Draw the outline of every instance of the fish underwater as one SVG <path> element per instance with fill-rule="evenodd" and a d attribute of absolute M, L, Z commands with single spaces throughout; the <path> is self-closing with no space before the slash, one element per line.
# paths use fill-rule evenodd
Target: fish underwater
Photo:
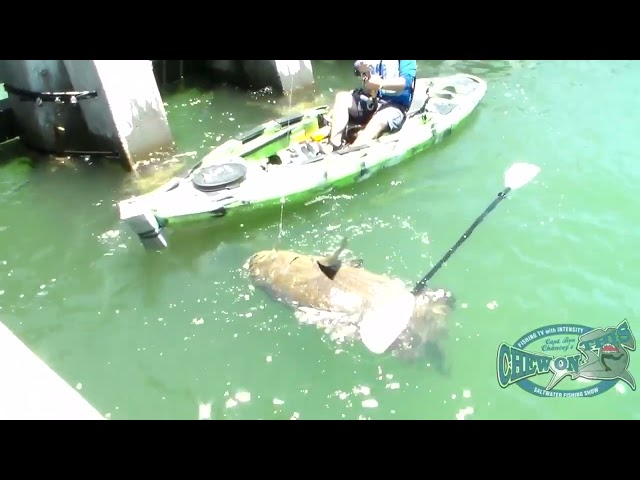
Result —
<path fill-rule="evenodd" d="M 347 241 L 345 237 L 338 249 L 329 256 L 306 255 L 298 252 L 283 250 L 264 250 L 253 254 L 245 264 L 251 283 L 292 308 L 299 322 L 323 329 L 333 341 L 340 343 L 360 341 L 358 325 L 366 311 L 385 298 L 391 298 L 399 292 L 405 292 L 409 290 L 402 280 L 366 270 L 359 259 L 343 259 L 341 255 L 346 247 Z M 415 360 L 422 357 L 428 347 L 434 347 L 430 352 L 441 358 L 443 352 L 442 342 L 448 335 L 448 317 L 454 307 L 455 300 L 451 292 L 444 289 L 425 289 L 416 296 L 414 310 L 408 325 L 387 351 L 394 356 Z"/>

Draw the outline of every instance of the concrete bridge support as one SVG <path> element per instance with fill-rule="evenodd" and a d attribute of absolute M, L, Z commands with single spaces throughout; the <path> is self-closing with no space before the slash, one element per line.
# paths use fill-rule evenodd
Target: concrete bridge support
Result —
<path fill-rule="evenodd" d="M 225 75 L 236 78 L 240 77 L 254 88 L 272 87 L 280 93 L 289 94 L 308 87 L 314 84 L 313 70 L 310 60 L 210 60 L 206 62 L 210 68 Z"/>
<path fill-rule="evenodd" d="M 161 152 L 172 152 L 175 146 L 160 93 L 153 72 L 152 62 L 148 60 L 65 60 L 64 63 L 74 88 L 79 91 L 93 89 L 97 90 L 98 96 L 94 100 L 79 103 L 91 133 L 108 144 L 126 158 L 129 165 Z"/>
<path fill-rule="evenodd" d="M 51 153 L 60 153 L 73 144 L 77 149 L 83 150 L 87 143 L 85 139 L 88 132 L 80 111 L 70 105 L 62 105 L 54 101 L 37 102 L 38 96 L 27 98 L 13 92 L 13 88 L 31 92 L 67 92 L 73 89 L 62 60 L 3 60 L 2 74 L 10 106 L 21 131 L 20 138 L 29 147 Z"/>
<path fill-rule="evenodd" d="M 8 97 L 8 103 L 24 144 L 33 149 L 56 155 L 99 155 L 118 157 L 127 170 L 132 170 L 135 162 L 160 154 L 174 152 L 174 143 L 154 73 L 151 60 L 0 60 L 0 79 L 4 81 Z M 311 60 L 205 60 L 210 69 L 256 88 L 271 86 L 279 93 L 290 94 L 314 84 Z M 183 72 L 183 61 L 180 61 L 180 78 Z"/>
<path fill-rule="evenodd" d="M 314 82 L 311 60 L 244 60 L 244 70 L 247 75 L 252 81 L 261 86 L 272 86 L 282 93 L 289 94 L 297 90 L 311 86 Z"/>
<path fill-rule="evenodd" d="M 131 170 L 135 161 L 163 151 L 172 150 L 174 146 L 162 100 L 153 73 L 151 61 L 111 60 L 5 60 L 0 62 L 0 70 L 15 118 L 21 132 L 19 137 L 28 147 L 57 155 L 79 154 L 102 154 L 120 157 L 126 169 Z"/>

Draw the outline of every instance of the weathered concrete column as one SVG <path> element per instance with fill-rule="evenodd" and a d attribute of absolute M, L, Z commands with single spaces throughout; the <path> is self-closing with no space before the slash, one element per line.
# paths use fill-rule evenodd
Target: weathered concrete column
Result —
<path fill-rule="evenodd" d="M 20 138 L 27 147 L 52 153 L 57 153 L 66 150 L 83 150 L 92 142 L 81 111 L 76 105 L 57 103 L 52 101 L 38 102 L 36 98 L 29 99 L 12 92 L 13 88 L 31 92 L 67 92 L 73 89 L 62 60 L 1 60 L 0 65 L 0 73 L 5 84 L 10 106 L 20 131 Z"/>
<path fill-rule="evenodd" d="M 250 81 L 255 87 L 260 88 L 267 86 L 272 86 L 281 93 L 290 94 L 297 90 L 311 86 L 314 82 L 311 60 L 243 60 L 244 71 Z"/>
<path fill-rule="evenodd" d="M 242 73 L 242 60 L 205 60 L 205 65 L 211 70 L 218 74 L 222 75 L 223 77 L 230 78 L 236 77 Z"/>
<path fill-rule="evenodd" d="M 89 129 L 93 134 L 106 140 L 114 146 L 128 162 L 129 169 L 138 160 L 147 159 L 155 153 L 174 151 L 175 146 L 164 107 L 153 72 L 152 61 L 148 60 L 63 60 L 74 90 L 97 90 L 98 94 L 97 98 L 80 102 L 80 106 Z"/>
<path fill-rule="evenodd" d="M 0 143 L 13 139 L 19 136 L 19 131 L 16 124 L 13 110 L 11 108 L 9 99 L 2 99 L 0 102 Z"/>

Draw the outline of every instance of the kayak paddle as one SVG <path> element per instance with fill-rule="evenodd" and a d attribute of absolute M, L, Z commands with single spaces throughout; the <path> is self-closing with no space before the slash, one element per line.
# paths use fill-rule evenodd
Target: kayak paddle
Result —
<path fill-rule="evenodd" d="M 396 295 L 391 299 L 385 299 L 383 304 L 372 308 L 363 314 L 359 329 L 362 341 L 369 350 L 378 354 L 384 353 L 408 325 L 414 310 L 416 296 L 423 291 L 427 283 L 433 276 L 460 246 L 467 240 L 474 230 L 495 207 L 504 199 L 511 190 L 519 189 L 533 180 L 540 171 L 540 167 L 532 164 L 522 163 L 514 163 L 504 174 L 504 188 L 497 197 L 473 223 L 457 242 L 431 270 L 416 285 L 411 293 L 405 292 Z"/>

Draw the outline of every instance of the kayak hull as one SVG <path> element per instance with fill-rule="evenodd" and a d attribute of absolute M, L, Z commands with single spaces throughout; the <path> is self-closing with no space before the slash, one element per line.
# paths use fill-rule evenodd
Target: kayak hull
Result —
<path fill-rule="evenodd" d="M 184 177 L 173 179 L 162 187 L 149 193 L 121 201 L 118 205 L 121 219 L 137 234 L 145 247 L 154 249 L 166 247 L 166 242 L 161 233 L 164 226 L 208 220 L 265 209 L 287 203 L 303 203 L 314 199 L 320 194 L 364 181 L 382 169 L 396 165 L 444 140 L 473 113 L 487 91 L 487 83 L 473 75 L 457 74 L 452 76 L 417 79 L 414 100 L 405 123 L 399 132 L 385 135 L 363 147 L 349 147 L 318 159 L 302 155 L 301 142 L 325 136 L 330 126 L 324 124 L 329 109 L 325 106 L 314 108 L 264 124 L 214 149 Z M 203 191 L 202 183 L 210 171 L 215 176 L 225 165 L 231 165 L 244 172 L 240 179 L 227 185 L 215 185 L 208 191 Z"/>

